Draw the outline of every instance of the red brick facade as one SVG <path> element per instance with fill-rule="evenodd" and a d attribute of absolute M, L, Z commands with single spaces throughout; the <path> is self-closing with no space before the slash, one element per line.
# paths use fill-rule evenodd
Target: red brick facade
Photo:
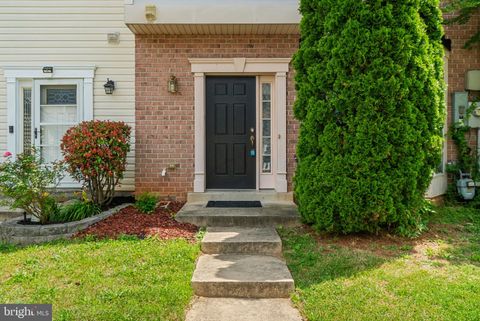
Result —
<path fill-rule="evenodd" d="M 173 196 L 179 199 L 185 199 L 187 193 L 193 191 L 194 167 L 194 97 L 193 76 L 188 58 L 232 58 L 236 57 L 257 58 L 282 58 L 291 57 L 298 47 L 298 36 L 290 35 L 221 35 L 217 36 L 203 35 L 136 35 L 136 192 L 150 191 L 165 196 Z M 287 82 L 287 164 L 289 191 L 292 187 L 292 178 L 295 168 L 294 156 L 298 125 L 293 116 L 293 104 L 295 92 L 292 72 L 288 72 Z M 167 92 L 167 82 L 171 74 L 177 76 L 179 87 L 178 93 L 172 94 Z M 166 177 L 161 176 L 162 169 L 172 164 L 180 165 L 175 170 L 169 171 Z"/>

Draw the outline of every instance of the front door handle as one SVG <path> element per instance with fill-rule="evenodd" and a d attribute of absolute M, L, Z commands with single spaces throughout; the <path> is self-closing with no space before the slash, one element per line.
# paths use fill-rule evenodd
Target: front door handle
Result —
<path fill-rule="evenodd" d="M 253 148 L 255 145 L 255 128 L 253 127 L 251 127 L 250 130 L 251 135 L 250 136 L 251 147 Z"/>

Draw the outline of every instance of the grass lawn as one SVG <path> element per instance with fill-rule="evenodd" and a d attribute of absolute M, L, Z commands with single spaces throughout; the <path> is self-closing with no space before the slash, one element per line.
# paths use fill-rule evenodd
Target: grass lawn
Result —
<path fill-rule="evenodd" d="M 284 255 L 295 280 L 297 290 L 292 300 L 310 321 L 327 320 L 480 320 L 480 210 L 461 208 L 445 207 L 437 209 L 431 220 L 429 231 L 420 238 L 412 240 L 389 235 L 373 236 L 343 236 L 335 237 L 316 234 L 306 228 L 294 229 L 285 229 L 280 231 L 284 244 Z"/>
<path fill-rule="evenodd" d="M 153 238 L 142 240 L 131 237 L 126 237 L 116 240 L 89 241 L 85 240 L 68 241 L 20 248 L 6 246 L 0 247 L 0 303 L 53 303 L 54 320 L 90 320 L 94 321 L 109 320 L 133 320 L 137 321 L 148 320 L 183 320 L 186 308 L 193 294 L 190 283 L 195 261 L 199 253 L 199 246 L 180 239 L 164 241 Z"/>

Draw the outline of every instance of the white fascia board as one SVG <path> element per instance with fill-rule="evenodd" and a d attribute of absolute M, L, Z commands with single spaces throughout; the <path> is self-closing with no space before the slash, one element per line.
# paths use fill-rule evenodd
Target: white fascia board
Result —
<path fill-rule="evenodd" d="M 298 9 L 299 5 L 298 0 L 207 0 L 200 1 L 195 0 L 135 0 L 132 4 L 125 5 L 125 22 L 128 24 L 142 24 L 147 23 L 145 16 L 145 5 L 155 5 L 157 9 L 157 18 L 154 24 L 299 24 L 301 18 Z"/>

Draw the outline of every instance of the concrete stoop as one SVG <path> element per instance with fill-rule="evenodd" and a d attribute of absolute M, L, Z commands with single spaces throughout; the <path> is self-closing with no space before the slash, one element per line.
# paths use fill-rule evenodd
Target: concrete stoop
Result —
<path fill-rule="evenodd" d="M 0 223 L 2 223 L 4 221 L 19 217 L 23 216 L 23 210 L 13 210 L 7 207 L 1 206 L 0 207 Z"/>
<path fill-rule="evenodd" d="M 202 193 L 188 193 L 187 198 L 187 203 L 205 203 L 209 201 L 217 201 L 221 200 L 234 201 L 247 201 L 256 200 L 264 202 L 268 202 L 272 203 L 279 202 L 293 202 L 293 192 L 281 193 L 273 191 L 260 191 L 238 190 L 235 191 L 210 191 Z"/>
<path fill-rule="evenodd" d="M 203 254 L 198 260 L 191 282 L 196 298 L 186 316 L 186 321 L 301 321 L 302 317 L 288 299 L 294 290 L 294 281 L 282 256 L 282 243 L 275 226 L 294 226 L 299 224 L 298 212 L 294 203 L 276 195 L 247 193 L 240 193 L 233 200 L 261 200 L 263 208 L 206 208 L 207 196 L 189 195 L 190 201 L 175 217 L 179 221 L 208 227 L 201 245 Z M 210 193 L 209 197 L 213 200 L 231 200 L 232 194 Z M 192 204 L 191 200 L 200 201 Z"/>
<path fill-rule="evenodd" d="M 290 202 L 262 203 L 263 207 L 259 208 L 207 208 L 205 203 L 188 203 L 177 213 L 176 218 L 178 221 L 204 227 L 263 227 L 286 226 L 295 226 L 299 224 L 299 217 L 297 208 L 294 203 Z"/>

